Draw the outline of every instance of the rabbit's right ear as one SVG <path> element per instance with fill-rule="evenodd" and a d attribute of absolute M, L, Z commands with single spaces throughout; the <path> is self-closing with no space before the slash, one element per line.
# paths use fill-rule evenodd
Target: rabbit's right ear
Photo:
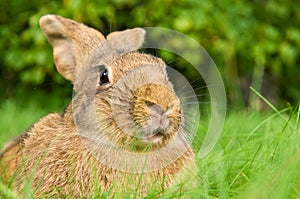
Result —
<path fill-rule="evenodd" d="M 110 42 L 111 46 L 117 47 L 118 51 L 129 52 L 138 50 L 143 44 L 144 43 L 146 31 L 144 29 L 140 28 L 136 28 L 132 29 L 129 29 L 121 31 L 118 31 L 110 33 L 107 37 L 107 40 Z"/>
<path fill-rule="evenodd" d="M 68 80 L 74 81 L 75 73 L 82 64 L 89 52 L 103 41 L 105 40 L 105 37 L 98 31 L 92 28 L 90 28 L 82 24 L 69 19 L 64 18 L 60 16 L 54 15 L 45 15 L 40 20 L 40 25 L 53 49 L 54 59 L 55 64 L 58 71 L 61 74 Z"/>

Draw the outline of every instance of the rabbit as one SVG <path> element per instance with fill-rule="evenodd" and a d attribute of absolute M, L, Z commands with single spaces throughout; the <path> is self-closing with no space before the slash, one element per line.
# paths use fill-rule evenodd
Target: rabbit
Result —
<path fill-rule="evenodd" d="M 54 62 L 59 73 L 65 78 L 71 81 L 74 86 L 74 95 L 72 101 L 66 108 L 62 114 L 52 113 L 42 118 L 27 130 L 7 144 L 2 150 L 0 156 L 1 164 L 0 173 L 4 181 L 8 183 L 12 179 L 12 186 L 20 195 L 26 184 L 30 184 L 35 196 L 60 197 L 85 197 L 92 196 L 97 189 L 102 193 L 109 190 L 114 195 L 118 192 L 131 192 L 138 187 L 138 194 L 144 196 L 154 187 L 159 190 L 164 190 L 172 185 L 177 185 L 194 176 L 197 171 L 195 160 L 195 155 L 191 147 L 185 139 L 183 110 L 174 89 L 167 76 L 166 65 L 162 59 L 148 54 L 136 52 L 142 45 L 146 34 L 144 29 L 137 28 L 111 33 L 105 38 L 100 32 L 81 23 L 55 15 L 45 15 L 40 20 L 40 26 L 53 48 Z M 149 157 L 148 162 L 142 157 Z M 168 160 L 174 156 L 173 161 Z"/>

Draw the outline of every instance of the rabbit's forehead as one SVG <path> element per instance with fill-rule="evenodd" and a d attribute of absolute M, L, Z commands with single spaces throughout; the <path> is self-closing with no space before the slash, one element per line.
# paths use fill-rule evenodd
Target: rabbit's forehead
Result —
<path fill-rule="evenodd" d="M 144 54 L 136 52 L 131 52 L 133 53 L 128 53 L 118 57 L 117 58 L 113 60 L 114 61 L 108 65 L 115 71 L 119 71 L 124 74 L 125 73 L 138 67 L 145 65 L 157 65 L 161 66 L 162 71 L 166 71 L 165 70 L 166 65 L 165 65 L 164 61 L 159 58 L 152 56 L 153 55 Z"/>
<path fill-rule="evenodd" d="M 115 54 L 103 53 L 99 52 L 99 49 L 90 54 L 89 59 L 88 58 L 80 71 L 79 70 L 78 81 L 83 80 L 92 74 L 97 75 L 94 73 L 99 71 L 99 66 L 104 66 L 108 71 L 109 78 L 111 83 L 115 83 L 121 78 L 128 72 L 132 72 L 141 66 L 149 65 L 154 66 L 148 71 L 143 71 L 146 75 L 151 76 L 155 70 L 157 75 L 159 73 L 159 78 L 164 81 L 167 79 L 166 66 L 165 62 L 161 59 L 148 54 L 145 54 L 137 52 L 131 52 L 127 53 L 117 56 Z"/>

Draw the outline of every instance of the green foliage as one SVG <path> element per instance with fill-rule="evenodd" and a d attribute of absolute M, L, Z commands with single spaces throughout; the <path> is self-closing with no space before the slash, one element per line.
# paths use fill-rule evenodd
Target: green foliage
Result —
<path fill-rule="evenodd" d="M 222 72 L 228 91 L 231 103 L 241 103 L 244 95 L 246 103 L 250 84 L 271 100 L 295 103 L 300 99 L 300 80 L 298 76 L 300 56 L 299 52 L 300 46 L 300 3 L 292 0 L 284 1 L 277 0 L 261 1 L 232 0 L 228 1 L 192 0 L 157 0 L 149 1 L 127 0 L 98 0 L 94 1 L 80 0 L 65 0 L 61 1 L 37 0 L 24 1 L 12 0 L 0 0 L 0 50 L 1 54 L 0 61 L 1 88 L 7 97 L 15 93 L 16 88 L 24 89 L 28 86 L 49 84 L 52 89 L 67 82 L 55 71 L 51 49 L 38 25 L 39 18 L 44 14 L 53 13 L 62 15 L 87 24 L 96 28 L 106 34 L 112 31 L 139 26 L 165 27 L 179 31 L 197 40 L 211 55 Z M 193 79 L 192 71 L 180 63 L 177 63 L 177 67 Z"/>
<path fill-rule="evenodd" d="M 72 86 L 57 73 L 54 66 L 51 48 L 38 25 L 38 20 L 42 15 L 50 13 L 59 14 L 87 24 L 98 29 L 106 35 L 112 31 L 135 27 L 165 27 L 179 31 L 195 39 L 208 51 L 221 71 L 228 90 L 228 95 L 231 104 L 242 104 L 248 101 L 248 94 L 250 85 L 271 101 L 297 103 L 300 98 L 299 64 L 300 60 L 300 2 L 289 0 L 248 1 L 244 0 L 215 1 L 207 0 L 155 0 L 151 1 L 139 0 L 98 0 L 94 1 L 80 0 L 32 0 L 28 1 L 10 0 L 0 0 L 0 84 L 1 100 L 0 109 L 0 146 L 20 132 L 29 127 L 32 122 L 51 111 L 62 110 L 70 100 Z M 259 114 L 231 113 L 226 121 L 223 134 L 213 151 L 205 158 L 198 161 L 199 177 L 203 180 L 192 193 L 181 193 L 185 196 L 196 198 L 200 196 L 207 198 L 213 197 L 228 198 L 239 196 L 251 198 L 298 198 L 300 194 L 299 112 L 287 109 L 272 114 Z M 162 57 L 168 61 L 175 60 L 176 67 L 192 79 L 194 72 L 182 62 L 176 62 L 175 57 L 167 53 L 160 53 Z M 15 193 L 0 181 L 0 196 L 15 198 Z M 180 190 L 175 187 L 165 196 L 171 198 L 177 196 Z M 257 97 L 250 96 L 250 105 L 255 106 Z M 208 122 L 202 120 L 201 126 L 204 133 Z M 195 150 L 199 148 L 196 144 L 203 139 L 195 139 Z M 155 193 L 150 193 L 148 198 L 155 198 Z M 105 198 L 105 193 L 94 193 Z M 14 100 L 1 98 L 14 96 Z M 44 97 L 50 92 L 51 98 Z"/>

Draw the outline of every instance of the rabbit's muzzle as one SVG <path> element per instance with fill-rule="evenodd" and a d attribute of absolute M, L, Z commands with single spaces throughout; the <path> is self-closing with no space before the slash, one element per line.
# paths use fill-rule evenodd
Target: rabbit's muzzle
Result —
<path fill-rule="evenodd" d="M 143 146 L 147 146 L 151 145 L 151 149 L 156 149 L 166 145 L 168 143 L 176 136 L 178 130 L 181 125 L 182 121 L 182 114 L 179 102 L 179 100 L 172 89 L 166 86 L 160 85 L 161 84 L 149 83 L 151 84 L 146 84 L 139 88 L 134 92 L 131 105 L 130 112 L 132 119 L 137 125 L 141 126 L 142 130 L 139 135 L 136 135 L 137 139 L 137 144 Z"/>

